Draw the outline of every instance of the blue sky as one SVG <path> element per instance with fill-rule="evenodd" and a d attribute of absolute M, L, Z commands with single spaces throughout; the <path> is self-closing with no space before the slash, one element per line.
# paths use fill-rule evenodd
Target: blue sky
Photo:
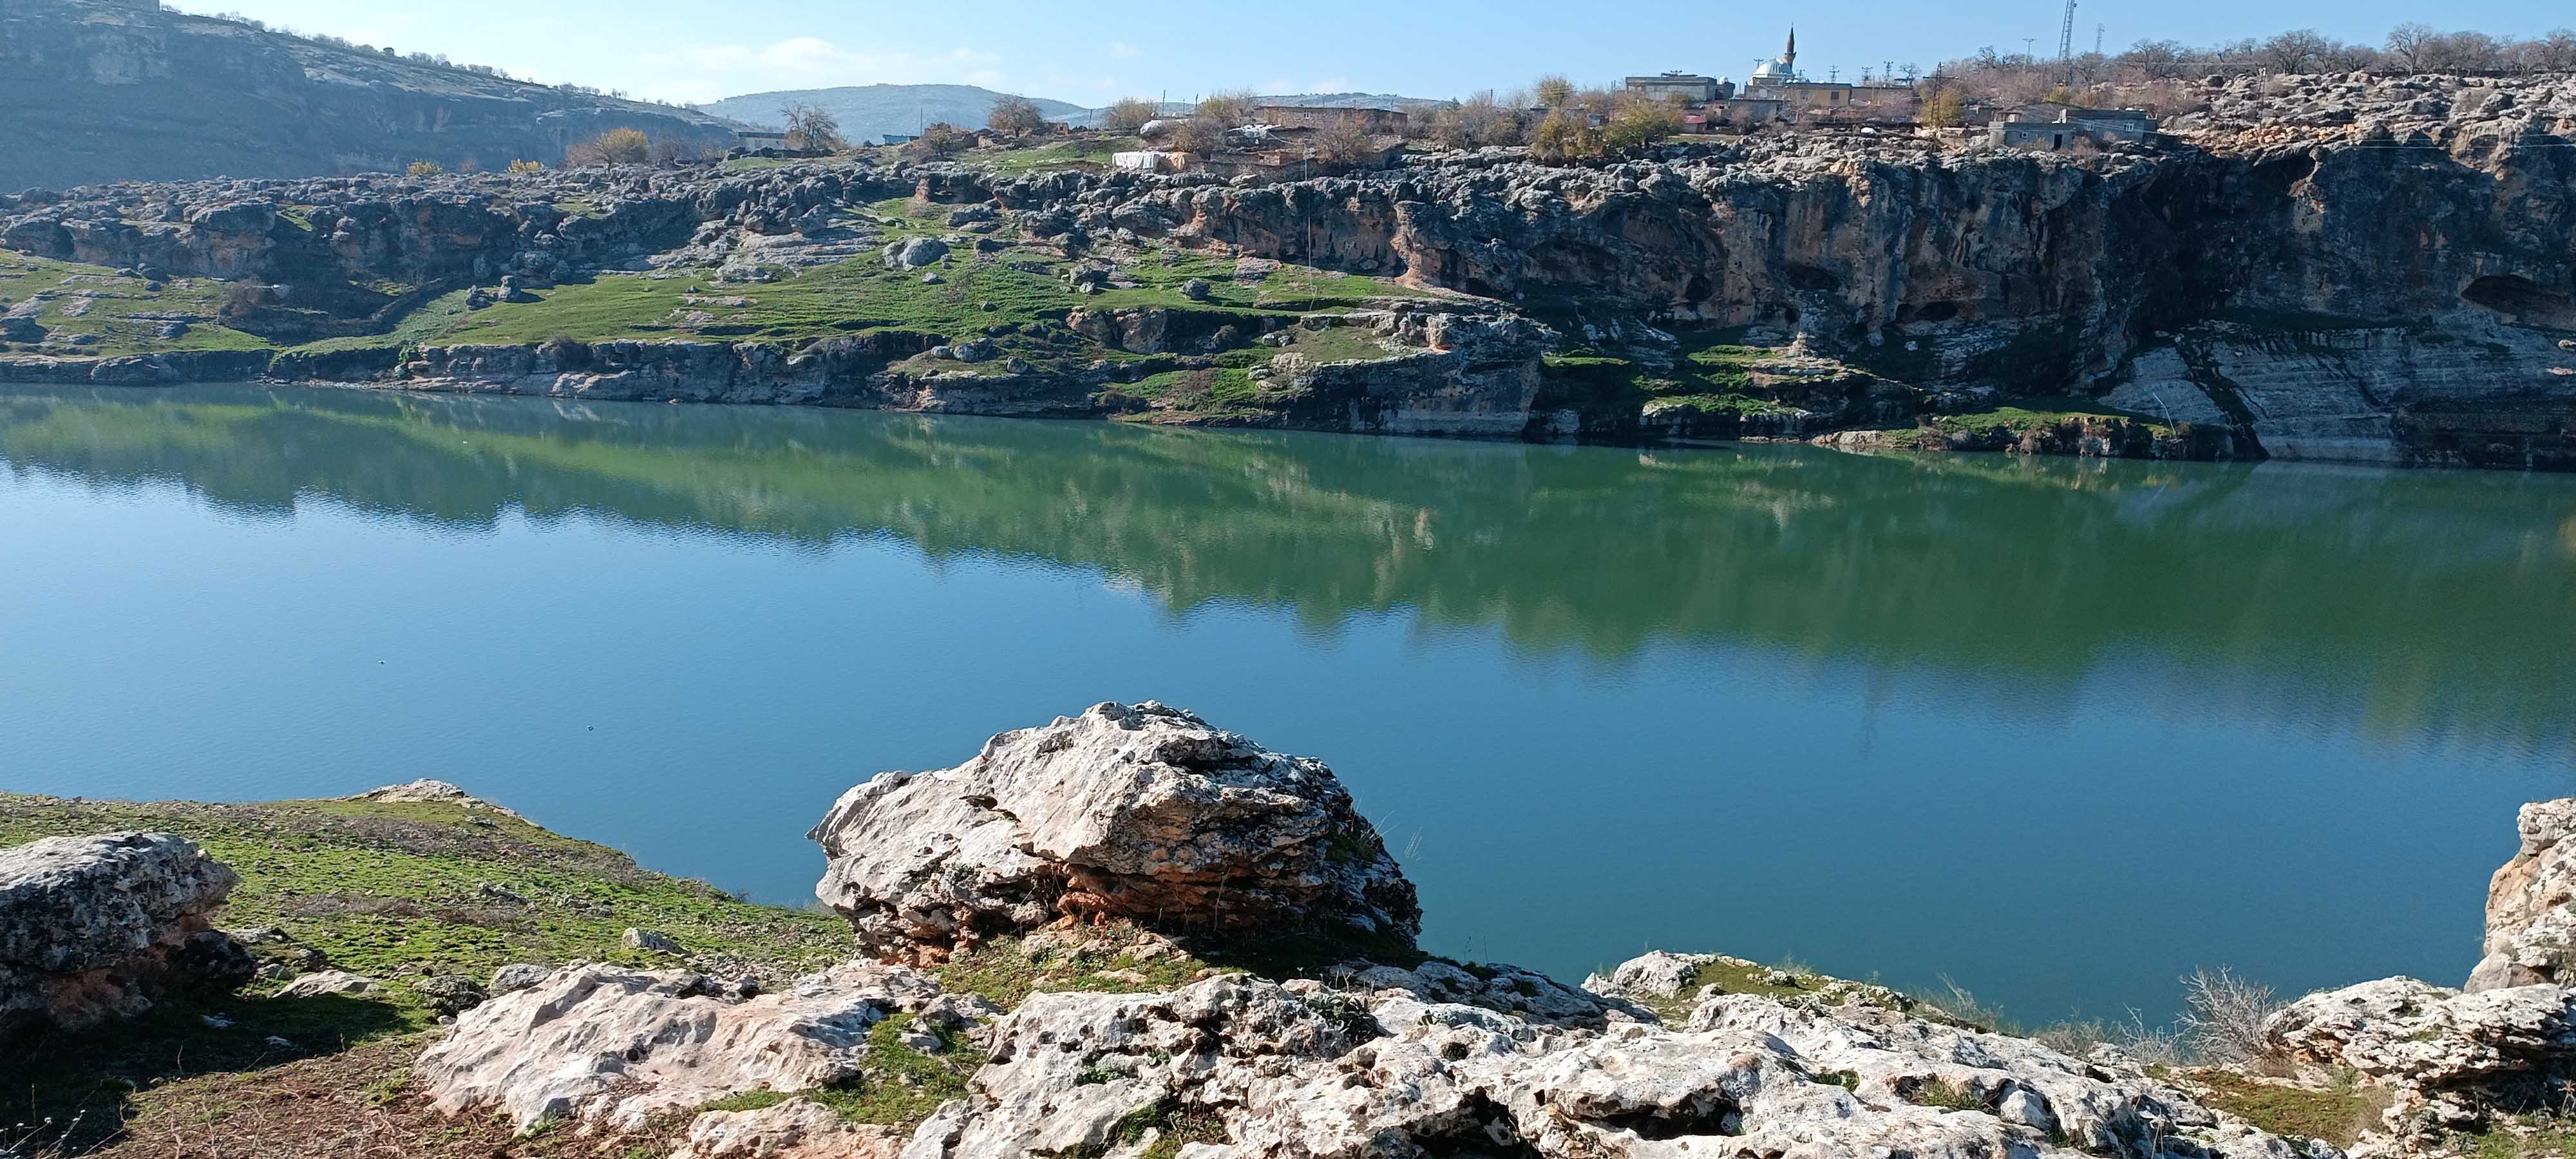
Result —
<path fill-rule="evenodd" d="M 1543 72 L 1562 72 L 1584 83 L 1610 81 L 1626 73 L 1684 69 L 1741 77 L 1757 57 L 1777 51 L 1793 5 L 1727 6 L 1604 0 L 1574 5 L 1516 0 L 1300 0 L 1291 4 L 1198 6 L 1106 0 L 1085 5 L 1002 0 L 971 4 L 812 0 L 712 4 L 671 0 L 420 0 L 177 0 L 175 8 L 234 11 L 278 25 L 493 65 L 546 82 L 579 82 L 665 100 L 698 101 L 755 91 L 875 83 L 964 83 L 1093 105 L 1125 95 L 1188 97 L 1216 89 L 1395 92 L 1436 98 L 1522 85 Z M 2526 0 L 2457 0 L 2437 6 L 2374 0 L 2256 4 L 2185 0 L 2156 5 L 2089 0 L 2078 13 L 2079 44 L 2089 48 L 2098 22 L 2112 48 L 2150 37 L 2205 42 L 2304 27 L 2375 44 L 2390 26 L 2410 20 L 2526 37 L 2576 23 L 2567 5 Z M 1838 65 L 1845 80 L 1889 60 L 1930 65 L 1989 46 L 2019 52 L 2026 37 L 2053 53 L 2061 18 L 2054 0 L 1811 5 L 1798 18 L 1802 67 L 1820 77 Z"/>

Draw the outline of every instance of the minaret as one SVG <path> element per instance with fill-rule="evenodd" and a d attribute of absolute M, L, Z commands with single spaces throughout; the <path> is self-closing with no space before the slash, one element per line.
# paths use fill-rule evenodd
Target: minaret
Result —
<path fill-rule="evenodd" d="M 1795 40 L 1794 24 L 1789 31 L 1785 50 L 1782 59 L 1785 70 L 1791 77 L 1795 77 L 1795 58 L 1797 54 Z"/>

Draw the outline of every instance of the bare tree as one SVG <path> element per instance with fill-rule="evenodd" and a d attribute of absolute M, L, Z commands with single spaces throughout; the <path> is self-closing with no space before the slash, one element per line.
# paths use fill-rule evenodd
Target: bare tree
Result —
<path fill-rule="evenodd" d="M 807 103 L 798 103 L 787 106 L 784 111 L 787 128 L 786 143 L 792 148 L 833 152 L 842 152 L 849 146 L 842 136 L 837 118 L 819 106 Z"/>
<path fill-rule="evenodd" d="M 1102 128 L 1113 132 L 1131 134 L 1160 115 L 1159 106 L 1152 102 L 1137 98 L 1124 98 L 1111 105 L 1106 111 L 1101 121 Z"/>
<path fill-rule="evenodd" d="M 2301 73 L 2309 71 L 2335 43 L 2312 28 L 2291 30 L 2278 34 L 2263 42 L 2260 52 L 2267 67 L 2279 73 Z"/>
<path fill-rule="evenodd" d="M 2386 51 L 2404 71 L 2411 73 L 2424 71 L 2427 47 L 2441 35 L 2429 25 L 2413 22 L 2400 24 L 2389 32 L 2384 43 Z"/>
<path fill-rule="evenodd" d="M 2184 1043 L 2203 1061 L 2219 1063 L 2258 1063 L 2277 1053 L 2262 1029 L 2267 1019 L 2284 1005 L 2269 987 L 2237 976 L 2227 967 L 2200 969 L 2184 979 L 2186 1011 L 2176 1019 Z"/>
<path fill-rule="evenodd" d="M 996 100 L 988 114 L 987 123 L 993 131 L 1019 136 L 1024 136 L 1042 131 L 1046 124 L 1045 116 L 1033 100 L 1017 95 L 1006 95 Z"/>

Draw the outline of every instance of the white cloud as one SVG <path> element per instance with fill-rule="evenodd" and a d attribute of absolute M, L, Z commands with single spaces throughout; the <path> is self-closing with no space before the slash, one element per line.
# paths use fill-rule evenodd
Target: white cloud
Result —
<path fill-rule="evenodd" d="M 1353 87 L 1350 81 L 1340 76 L 1316 80 L 1311 91 L 1319 93 L 1341 93 L 1351 91 Z"/>
<path fill-rule="evenodd" d="M 1134 45 L 1124 42 L 1113 41 L 1106 45 L 1106 50 L 1112 57 L 1120 59 L 1131 59 L 1137 56 L 1139 51 Z"/>

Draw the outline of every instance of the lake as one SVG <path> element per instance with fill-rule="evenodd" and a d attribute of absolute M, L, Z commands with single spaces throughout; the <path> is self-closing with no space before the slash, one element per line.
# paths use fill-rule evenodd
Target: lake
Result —
<path fill-rule="evenodd" d="M 1928 989 L 1947 976 L 2021 1020 L 2172 1013 L 2184 971 L 2223 963 L 2288 992 L 2405 972 L 2456 985 L 2478 956 L 2486 876 L 2514 850 L 2517 804 L 2576 792 L 2576 478 L 2314 467 L 1850 455 L 1801 447 L 1578 448 L 771 409 L 422 396 L 252 387 L 0 389 L 0 788 L 67 795 L 235 800 L 332 795 L 436 776 L 663 869 L 791 905 L 807 899 L 821 859 L 802 834 L 841 790 L 879 770 L 957 764 L 991 734 L 1113 699 L 1160 699 L 1339 770 L 1421 889 L 1429 950 L 1537 967 L 1569 980 L 1649 948 L 1715 950 Z"/>

